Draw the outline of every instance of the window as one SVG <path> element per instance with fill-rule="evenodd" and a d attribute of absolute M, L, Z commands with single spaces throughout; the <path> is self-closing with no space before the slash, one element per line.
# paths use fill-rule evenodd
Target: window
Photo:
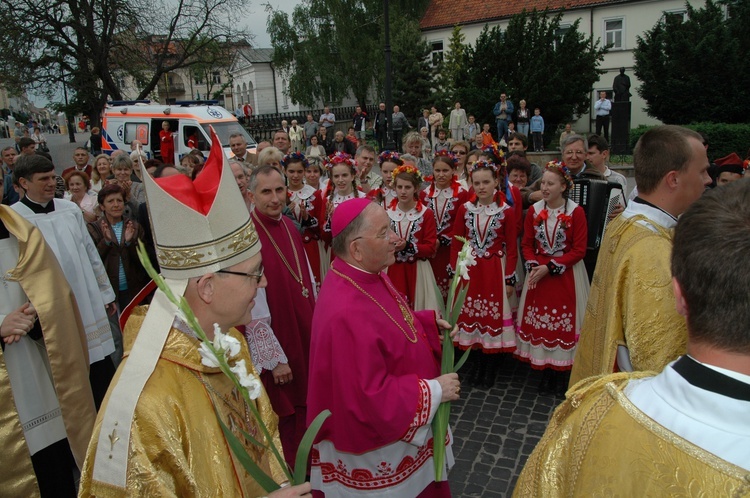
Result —
<path fill-rule="evenodd" d="M 212 75 L 212 82 L 215 84 L 221 84 L 221 76 L 220 72 L 213 72 Z"/>
<path fill-rule="evenodd" d="M 125 126 L 124 143 L 129 144 L 136 140 L 140 141 L 142 145 L 146 146 L 149 142 L 149 133 L 148 124 L 138 123 L 126 123 Z"/>
<path fill-rule="evenodd" d="M 623 41 L 624 21 L 621 17 L 618 19 L 610 19 L 604 21 L 604 40 L 606 45 L 610 45 L 612 49 L 623 49 L 624 47 Z"/>
<path fill-rule="evenodd" d="M 681 23 L 687 20 L 687 11 L 684 9 L 678 9 L 676 10 L 664 11 L 664 16 L 665 20 L 673 20 Z"/>
<path fill-rule="evenodd" d="M 203 78 L 202 74 L 197 73 L 195 74 L 195 78 L 194 80 L 196 85 L 202 85 L 203 83 Z"/>
<path fill-rule="evenodd" d="M 432 51 L 431 52 L 431 63 L 433 67 L 435 67 L 442 63 L 444 54 L 443 55 L 444 48 L 444 44 L 442 40 L 434 41 L 430 42 L 431 47 Z"/>
<path fill-rule="evenodd" d="M 572 25 L 568 24 L 561 24 L 558 28 L 555 33 L 555 48 L 559 48 L 562 39 L 570 29 Z"/>

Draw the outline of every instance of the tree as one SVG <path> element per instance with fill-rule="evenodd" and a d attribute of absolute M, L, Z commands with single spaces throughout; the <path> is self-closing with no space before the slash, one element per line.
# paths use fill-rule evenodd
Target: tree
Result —
<path fill-rule="evenodd" d="M 246 8 L 249 0 L 183 0 L 176 4 L 164 0 L 0 0 L 0 21 L 6 29 L 0 30 L 0 71 L 7 79 L 5 83 L 12 88 L 30 87 L 52 95 L 63 80 L 74 94 L 69 110 L 86 113 L 96 124 L 107 100 L 122 98 L 119 75 L 129 75 L 142 84 L 138 98 L 145 98 L 156 88 L 160 80 L 169 72 L 203 62 L 211 63 L 213 51 L 205 49 L 214 43 L 247 38 L 248 33 L 233 28 L 232 16 Z"/>
<path fill-rule="evenodd" d="M 495 120 L 492 110 L 501 93 L 505 92 L 517 107 L 519 99 L 526 99 L 529 108 L 540 107 L 549 134 L 554 133 L 556 126 L 570 119 L 574 114 L 585 114 L 589 110 L 592 87 L 604 71 L 598 68 L 607 49 L 599 46 L 598 40 L 587 38 L 579 31 L 578 20 L 566 30 L 560 30 L 562 11 L 552 16 L 546 11 L 531 10 L 513 16 L 504 32 L 498 27 L 485 26 L 474 45 L 467 49 L 468 66 L 460 71 L 458 80 L 467 82 L 457 88 L 457 99 L 468 109 L 472 109 L 479 122 L 492 124 Z"/>
<path fill-rule="evenodd" d="M 451 36 L 448 43 L 448 49 L 443 60 L 438 67 L 436 80 L 437 84 L 437 94 L 435 100 L 440 102 L 444 108 L 452 108 L 452 104 L 458 100 L 457 95 L 457 88 L 461 86 L 462 76 L 465 74 L 468 56 L 468 46 L 465 42 L 465 35 L 463 34 L 460 26 L 456 25 L 453 29 Z"/>
<path fill-rule="evenodd" d="M 750 42 L 747 25 L 750 20 L 750 10 L 746 1 L 734 0 L 726 2 L 730 15 L 726 20 L 720 5 L 711 0 L 707 0 L 704 8 L 696 9 L 686 2 L 687 18 L 684 22 L 682 16 L 666 15 L 650 30 L 637 39 L 637 47 L 634 52 L 635 62 L 634 72 L 642 82 L 637 91 L 647 104 L 646 110 L 649 115 L 669 124 L 686 124 L 700 122 L 745 123 L 750 112 L 750 63 L 747 58 Z"/>
<path fill-rule="evenodd" d="M 399 105 L 404 114 L 410 117 L 421 116 L 421 109 L 433 105 L 432 89 L 433 81 L 433 70 L 430 64 L 429 57 L 431 49 L 428 43 L 424 41 L 420 33 L 418 21 L 401 17 L 394 22 L 392 41 L 393 81 L 392 93 L 395 105 Z"/>
<path fill-rule="evenodd" d="M 274 52 L 273 64 L 285 74 L 289 82 L 289 93 L 293 102 L 312 107 L 319 101 L 326 103 L 338 102 L 352 94 L 361 105 L 365 105 L 368 93 L 372 87 L 381 88 L 384 69 L 382 24 L 383 4 L 378 0 L 363 0 L 356 2 L 345 0 L 303 0 L 293 11 L 291 18 L 285 13 L 265 4 L 269 16 L 267 26 Z M 400 16 L 418 19 L 426 6 L 425 0 L 407 0 L 391 9 L 391 22 L 395 23 Z"/>

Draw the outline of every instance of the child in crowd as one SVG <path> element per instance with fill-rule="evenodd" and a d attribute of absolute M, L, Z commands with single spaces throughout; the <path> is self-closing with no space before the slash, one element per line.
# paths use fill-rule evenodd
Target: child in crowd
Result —
<path fill-rule="evenodd" d="M 403 143 L 403 147 L 406 153 L 400 159 L 405 160 L 404 156 L 409 155 L 413 156 L 417 159 L 415 164 L 419 170 L 423 178 L 432 175 L 432 170 L 431 161 L 423 155 L 423 143 L 421 135 L 415 132 L 410 132 L 405 137 Z"/>
<path fill-rule="evenodd" d="M 308 165 L 305 169 L 305 182 L 312 187 L 322 192 L 326 191 L 329 181 L 329 179 L 323 175 L 323 170 L 320 158 L 316 158 L 308 162 Z"/>
<path fill-rule="evenodd" d="M 545 127 L 544 120 L 540 113 L 540 108 L 534 108 L 534 115 L 530 119 L 530 128 L 533 139 L 533 148 L 534 152 L 543 152 L 543 135 Z"/>
<path fill-rule="evenodd" d="M 403 162 L 397 152 L 385 151 L 379 155 L 378 159 L 379 165 L 383 179 L 383 183 L 380 188 L 371 190 L 366 196 L 372 199 L 379 203 L 385 210 L 397 196 L 392 184 L 393 180 L 392 173 L 396 167 L 403 165 Z"/>
<path fill-rule="evenodd" d="M 486 146 L 492 145 L 496 143 L 490 131 L 490 125 L 486 123 L 483 126 L 483 130 L 481 134 L 481 138 L 482 140 L 480 147 L 477 141 L 477 147 L 482 148 Z"/>
<path fill-rule="evenodd" d="M 328 157 L 326 164 L 330 180 L 324 197 L 326 201 L 325 214 L 325 223 L 321 234 L 323 239 L 326 243 L 330 261 L 332 257 L 330 254 L 330 245 L 332 240 L 331 231 L 331 221 L 333 213 L 339 204 L 347 200 L 365 196 L 358 189 L 356 185 L 356 169 L 355 162 L 349 154 L 338 152 Z"/>

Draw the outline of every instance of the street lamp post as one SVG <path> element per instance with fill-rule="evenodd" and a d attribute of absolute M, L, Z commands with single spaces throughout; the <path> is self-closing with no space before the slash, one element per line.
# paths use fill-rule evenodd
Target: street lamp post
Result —
<path fill-rule="evenodd" d="M 387 125 L 386 142 L 385 146 L 386 150 L 397 150 L 397 145 L 394 140 L 392 128 L 393 124 L 392 119 L 393 102 L 392 97 L 392 79 L 391 56 L 389 16 L 389 0 L 384 0 L 384 29 L 385 45 L 384 49 L 385 61 L 385 97 Z"/>

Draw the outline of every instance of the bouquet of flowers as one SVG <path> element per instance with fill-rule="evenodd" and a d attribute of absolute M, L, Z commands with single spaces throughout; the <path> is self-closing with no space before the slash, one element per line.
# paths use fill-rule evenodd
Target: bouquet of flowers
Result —
<path fill-rule="evenodd" d="M 469 278 L 469 267 L 477 264 L 470 245 L 467 240 L 460 237 L 455 237 L 464 244 L 457 258 L 455 271 L 450 284 L 447 298 L 445 303 L 439 303 L 441 316 L 450 324 L 452 330 L 456 324 L 468 292 Z M 439 407 L 432 423 L 434 442 L 434 457 L 436 481 L 443 481 L 443 471 L 444 467 L 447 430 L 450 416 L 450 402 L 443 402 Z M 442 341 L 442 354 L 441 375 L 456 372 L 462 367 L 469 355 L 470 349 L 466 350 L 457 363 L 454 363 L 455 358 L 453 342 L 449 333 L 444 333 Z M 441 295 L 440 291 L 436 286 L 436 295 Z"/>
<path fill-rule="evenodd" d="M 178 307 L 178 315 L 195 333 L 201 342 L 199 349 L 202 364 L 209 367 L 218 368 L 231 380 L 242 396 L 257 423 L 263 437 L 259 439 L 242 430 L 243 435 L 246 440 L 263 449 L 271 451 L 292 485 L 305 483 L 308 456 L 316 435 L 326 418 L 332 414 L 329 410 L 325 410 L 318 415 L 307 430 L 299 447 L 293 471 L 289 469 L 281 453 L 275 445 L 254 401 L 262 394 L 262 384 L 257 377 L 249 373 L 244 359 L 233 359 L 239 355 L 241 348 L 240 342 L 235 338 L 222 332 L 218 325 L 214 323 L 214 339 L 210 341 L 184 297 L 175 295 L 163 279 L 153 267 L 146 252 L 143 242 L 139 241 L 138 254 L 141 263 L 149 275 L 168 299 Z M 259 467 L 248 454 L 239 438 L 226 426 L 217 413 L 217 418 L 227 441 L 232 451 L 248 473 L 269 493 L 281 487 Z"/>

